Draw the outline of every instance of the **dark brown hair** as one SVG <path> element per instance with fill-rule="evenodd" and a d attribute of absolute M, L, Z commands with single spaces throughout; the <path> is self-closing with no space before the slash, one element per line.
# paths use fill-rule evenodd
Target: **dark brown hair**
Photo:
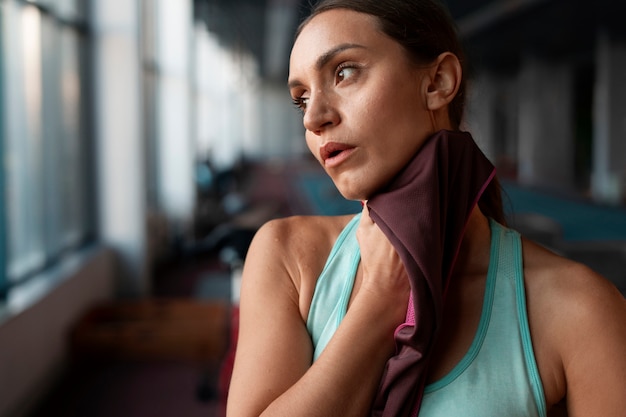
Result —
<path fill-rule="evenodd" d="M 459 130 L 465 108 L 466 86 L 465 76 L 466 70 L 466 62 L 463 47 L 458 35 L 456 26 L 447 8 L 439 0 L 321 0 L 313 6 L 311 13 L 300 25 L 296 33 L 296 38 L 307 23 L 314 17 L 325 11 L 336 9 L 346 9 L 374 16 L 377 20 L 381 31 L 404 47 L 413 61 L 420 64 L 433 62 L 441 53 L 450 52 L 456 55 L 460 62 L 463 70 L 463 75 L 458 93 L 449 106 L 449 117 L 453 128 Z M 502 224 L 506 224 L 502 201 L 502 190 L 497 177 L 492 180 L 479 201 L 479 206 L 482 212 Z"/>

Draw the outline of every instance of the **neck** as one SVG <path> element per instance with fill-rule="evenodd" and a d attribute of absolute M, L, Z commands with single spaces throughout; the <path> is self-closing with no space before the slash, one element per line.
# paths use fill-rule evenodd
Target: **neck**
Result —
<path fill-rule="evenodd" d="M 490 254 L 490 246 L 491 236 L 489 224 L 487 217 L 483 215 L 477 205 L 473 210 L 470 215 L 457 260 L 454 268 L 456 273 L 468 274 L 478 273 L 482 273 L 488 269 Z"/>

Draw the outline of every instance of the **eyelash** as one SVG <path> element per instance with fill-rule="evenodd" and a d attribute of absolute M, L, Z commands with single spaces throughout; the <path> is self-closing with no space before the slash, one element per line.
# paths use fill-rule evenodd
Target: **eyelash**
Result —
<path fill-rule="evenodd" d="M 297 98 L 292 98 L 293 105 L 297 108 L 296 109 L 303 113 L 305 112 L 306 106 L 305 100 L 307 100 L 306 98 L 300 97 L 295 97 Z"/>
<path fill-rule="evenodd" d="M 337 80 L 338 77 L 341 72 L 347 69 L 356 70 L 359 68 L 354 64 L 352 63 L 341 63 L 337 68 L 335 72 L 335 79 Z"/>

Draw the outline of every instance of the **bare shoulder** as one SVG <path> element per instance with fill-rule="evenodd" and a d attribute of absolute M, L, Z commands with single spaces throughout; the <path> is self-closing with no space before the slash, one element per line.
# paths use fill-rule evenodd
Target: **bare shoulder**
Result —
<path fill-rule="evenodd" d="M 257 279 L 268 279 L 275 280 L 277 276 L 290 282 L 286 283 L 291 286 L 303 315 L 309 310 L 307 301 L 312 295 L 317 278 L 323 268 L 331 248 L 340 232 L 354 215 L 344 216 L 294 216 L 272 220 L 263 225 L 256 234 L 249 249 L 244 268 L 244 280 L 252 281 L 248 276 L 253 276 Z M 257 271 L 270 271 L 270 273 L 258 274 Z M 274 281 L 272 285 L 278 284 Z M 264 285 L 268 283 L 258 283 Z"/>
<path fill-rule="evenodd" d="M 251 257 L 260 254 L 274 260 L 279 259 L 290 271 L 293 276 L 298 275 L 297 270 L 305 268 L 308 263 L 317 263 L 325 258 L 337 237 L 343 228 L 353 216 L 292 216 L 284 218 L 271 220 L 262 226 L 256 234 L 251 245 Z"/>
<path fill-rule="evenodd" d="M 615 392 L 616 387 L 623 387 L 626 383 L 626 300 L 612 283 L 586 266 L 553 253 L 525 239 L 524 244 L 524 268 L 529 317 L 535 352 L 549 406 L 563 400 L 567 401 L 569 415 L 618 415 L 616 408 L 626 406 L 623 393 Z"/>
<path fill-rule="evenodd" d="M 577 319 L 578 323 L 605 319 L 607 314 L 615 319 L 625 320 L 626 300 L 613 284 L 608 280 L 583 264 L 571 260 L 554 253 L 532 242 L 524 240 L 524 269 L 529 302 L 534 302 L 537 307 L 548 308 L 555 313 L 560 310 L 564 314 L 555 314 L 559 318 Z M 622 312 L 621 316 L 615 315 Z"/>
<path fill-rule="evenodd" d="M 263 240 L 263 244 L 270 244 L 273 248 L 276 247 L 286 250 L 292 249 L 301 249 L 301 245 L 308 246 L 313 244 L 322 245 L 332 244 L 334 240 L 342 229 L 349 221 L 354 216 L 350 215 L 344 216 L 293 216 L 272 220 L 264 224 L 257 233 L 254 240 Z"/>

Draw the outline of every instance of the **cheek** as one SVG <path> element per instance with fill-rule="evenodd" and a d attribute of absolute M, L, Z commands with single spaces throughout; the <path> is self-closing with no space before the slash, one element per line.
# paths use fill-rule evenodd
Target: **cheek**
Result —
<path fill-rule="evenodd" d="M 378 157 L 381 171 L 385 173 L 387 180 L 406 164 L 414 156 L 425 140 L 431 133 L 428 113 L 415 95 L 411 94 L 407 90 L 394 94 L 388 94 L 375 98 L 377 113 L 371 116 L 372 120 L 377 120 L 372 132 L 376 138 L 383 139 L 375 141 L 375 146 L 379 153 Z"/>

